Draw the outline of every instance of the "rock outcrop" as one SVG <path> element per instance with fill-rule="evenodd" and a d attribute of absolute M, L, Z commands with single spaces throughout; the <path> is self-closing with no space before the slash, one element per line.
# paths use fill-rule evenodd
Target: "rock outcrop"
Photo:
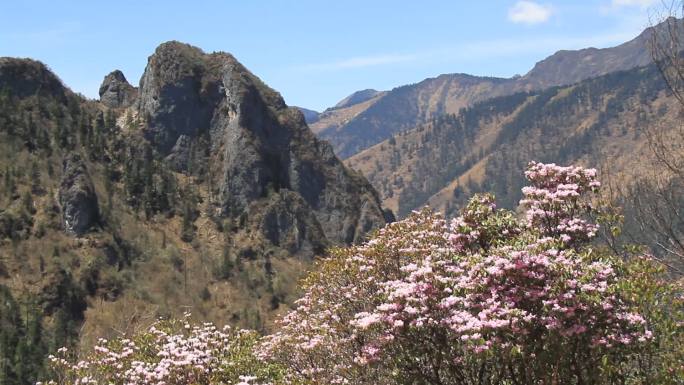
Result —
<path fill-rule="evenodd" d="M 199 168 L 210 178 L 212 200 L 221 216 L 233 218 L 246 213 L 251 217 L 264 217 L 262 229 L 268 239 L 276 245 L 287 243 L 287 249 L 316 249 L 325 244 L 348 244 L 362 239 L 367 232 L 384 224 L 385 220 L 377 195 L 365 178 L 348 170 L 334 154 L 329 145 L 316 139 L 307 126 L 301 111 L 286 105 L 282 97 L 245 68 L 229 53 L 206 54 L 196 47 L 176 42 L 168 42 L 159 46 L 149 60 L 140 85 L 137 114 L 145 117 L 147 124 L 143 134 L 177 171 L 187 172 L 190 158 L 195 170 Z M 322 232 L 323 238 L 314 241 L 318 228 Z M 259 213 L 260 208 L 269 212 Z"/>
<path fill-rule="evenodd" d="M 63 172 L 59 192 L 59 200 L 62 210 L 64 230 L 68 233 L 79 236 L 85 234 L 97 224 L 99 219 L 99 213 L 97 196 L 94 189 L 93 184 L 87 171 L 85 164 L 79 155 L 75 154 L 71 154 L 63 161 Z"/>
<path fill-rule="evenodd" d="M 105 77 L 99 89 L 100 102 L 106 106 L 113 108 L 123 108 L 128 107 L 134 103 L 137 97 L 137 89 L 128 83 L 123 73 L 119 70 L 115 70 L 106 76 Z"/>

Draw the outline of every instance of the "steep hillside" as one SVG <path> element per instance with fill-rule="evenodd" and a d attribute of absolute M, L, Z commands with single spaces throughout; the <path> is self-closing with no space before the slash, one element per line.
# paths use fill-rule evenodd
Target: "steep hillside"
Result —
<path fill-rule="evenodd" d="M 441 115 L 458 113 L 460 109 L 494 97 L 509 95 L 519 92 L 531 92 L 554 86 L 568 85 L 587 79 L 622 70 L 626 70 L 647 65 L 651 61 L 647 43 L 654 30 L 650 27 L 634 39 L 616 47 L 602 49 L 590 48 L 574 51 L 560 51 L 536 64 L 534 68 L 524 76 L 507 79 L 500 79 L 458 74 L 443 75 L 414 84 L 396 88 L 388 92 L 382 99 L 357 114 L 351 119 L 335 126 L 325 127 L 319 122 L 320 127 L 315 130 L 321 138 L 328 140 L 341 158 L 347 158 L 395 134 L 428 122 L 433 118 Z M 664 24 L 655 27 L 655 32 L 664 29 Z"/>
<path fill-rule="evenodd" d="M 387 138 L 393 134 L 409 129 L 434 117 L 449 113 L 454 113 L 475 101 L 484 99 L 508 92 L 510 81 L 506 79 L 486 78 L 462 74 L 442 75 L 436 78 L 427 79 L 417 84 L 399 87 L 390 91 L 376 102 L 341 125 L 329 127 L 318 132 L 319 137 L 329 140 L 339 157 L 346 158 Z"/>
<path fill-rule="evenodd" d="M 404 133 L 399 134 L 348 159 L 346 164 L 366 175 L 380 193 L 385 204 L 402 216 L 426 203 L 451 214 L 472 192 L 491 191 L 497 194 L 497 200 L 508 207 L 514 207 L 518 201 L 524 167 L 531 160 L 564 163 L 576 163 L 600 167 L 610 161 L 613 173 L 638 170 L 648 157 L 647 143 L 639 130 L 649 124 L 673 125 L 680 114 L 676 104 L 666 93 L 664 84 L 656 68 L 646 67 L 606 75 L 570 86 L 550 88 L 542 91 L 518 93 L 477 103 L 455 115 L 445 115 Z"/>
<path fill-rule="evenodd" d="M 228 53 L 205 54 L 200 49 L 174 41 L 160 45 L 149 59 L 139 88 L 132 87 L 118 70 L 106 77 L 100 90 L 101 101 L 86 100 L 70 91 L 44 64 L 27 59 L 0 58 L 0 177 L 3 183 L 0 199 L 0 306 L 22 306 L 23 313 L 7 320 L 0 315 L 0 358 L 14 365 L 35 365 L 10 373 L 23 384 L 39 371 L 46 352 L 58 347 L 135 330 L 161 316 L 178 316 L 187 311 L 202 319 L 263 329 L 268 328 L 271 317 L 294 301 L 296 281 L 306 272 L 315 256 L 325 254 L 327 247 L 357 242 L 392 217 L 383 212 L 376 192 L 364 177 L 347 169 L 336 157 L 329 145 L 314 138 L 300 111 L 288 107 L 279 94 L 264 84 Z M 20 355 L 3 342 L 25 337 L 29 342 Z"/>

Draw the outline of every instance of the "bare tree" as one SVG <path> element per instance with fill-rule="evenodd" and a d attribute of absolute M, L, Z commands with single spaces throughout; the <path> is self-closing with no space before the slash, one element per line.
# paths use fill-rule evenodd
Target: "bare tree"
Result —
<path fill-rule="evenodd" d="M 684 2 L 680 1 L 673 1 L 668 4 L 663 2 L 663 12 L 652 17 L 651 26 L 651 33 L 649 41 L 649 49 L 653 60 L 663 76 L 669 88 L 680 103 L 684 106 L 684 59 L 682 52 L 684 48 L 683 33 L 683 24 L 681 18 L 684 14 Z"/>
<path fill-rule="evenodd" d="M 684 109 L 684 19 L 684 1 L 678 0 L 663 6 L 665 11 L 659 15 L 652 24 L 651 32 L 648 46 L 652 59 L 662 76 L 669 90 Z M 658 162 L 670 172 L 675 174 L 680 178 L 684 178 L 684 150 L 682 149 L 684 136 L 684 126 L 680 124 L 675 127 L 664 127 L 660 125 L 650 125 L 645 128 L 650 147 Z"/>
<path fill-rule="evenodd" d="M 625 206 L 625 217 L 631 231 L 631 238 L 649 245 L 660 261 L 670 267 L 671 271 L 684 276 L 684 123 L 684 60 L 684 1 L 678 0 L 662 4 L 661 14 L 652 18 L 652 27 L 648 47 L 653 61 L 663 78 L 671 95 L 675 98 L 680 109 L 673 121 L 648 124 L 641 128 L 644 133 L 653 156 L 652 164 L 625 189 L 622 199 Z"/>

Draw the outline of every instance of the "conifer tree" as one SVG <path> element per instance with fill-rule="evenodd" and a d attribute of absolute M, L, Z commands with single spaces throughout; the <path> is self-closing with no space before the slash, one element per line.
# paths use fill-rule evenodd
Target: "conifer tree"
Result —
<path fill-rule="evenodd" d="M 37 139 L 38 135 L 37 134 L 38 130 L 31 113 L 29 113 L 27 117 L 26 124 L 26 130 L 25 139 L 26 145 L 29 151 L 34 151 L 37 146 Z"/>
<path fill-rule="evenodd" d="M 13 196 L 16 192 L 16 184 L 15 182 L 13 169 L 9 166 L 7 166 L 4 173 L 4 182 L 5 192 L 8 197 L 9 197 Z"/>
<path fill-rule="evenodd" d="M 109 134 L 110 133 L 114 132 L 116 128 L 116 117 L 112 111 L 108 109 L 105 114 L 104 121 L 104 132 Z"/>
<path fill-rule="evenodd" d="M 92 134 L 92 124 L 89 115 L 84 111 L 80 116 L 79 124 L 78 128 L 79 136 L 79 141 L 83 144 L 87 144 Z"/>
<path fill-rule="evenodd" d="M 38 193 L 42 191 L 40 176 L 40 171 L 38 167 L 37 163 L 34 159 L 31 163 L 30 168 L 31 190 L 32 193 Z"/>

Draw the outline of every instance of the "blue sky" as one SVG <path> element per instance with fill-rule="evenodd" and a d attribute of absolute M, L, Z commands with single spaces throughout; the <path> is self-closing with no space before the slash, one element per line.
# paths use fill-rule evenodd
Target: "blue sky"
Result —
<path fill-rule="evenodd" d="M 558 50 L 612 46 L 633 38 L 644 29 L 661 5 L 660 0 L 593 0 L 475 1 L 453 0 L 434 1 L 372 0 L 318 1 L 310 0 L 230 1 L 94 1 L 7 1 L 0 3 L 0 56 L 32 57 L 50 66 L 67 85 L 89 97 L 95 97 L 102 78 L 113 69 L 121 69 L 132 84 L 137 85 L 149 56 L 162 41 L 178 40 L 198 46 L 206 51 L 229 51 L 253 72 L 282 94 L 288 104 L 322 110 L 354 91 L 365 88 L 388 89 L 445 73 L 459 72 L 504 77 L 525 73 L 538 61 Z"/>

